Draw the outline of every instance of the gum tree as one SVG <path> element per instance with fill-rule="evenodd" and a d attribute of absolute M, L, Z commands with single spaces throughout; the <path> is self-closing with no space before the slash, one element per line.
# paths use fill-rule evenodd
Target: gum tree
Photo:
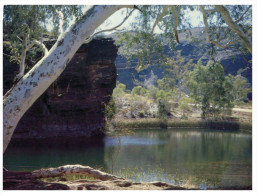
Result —
<path fill-rule="evenodd" d="M 23 115 L 48 87 L 58 78 L 80 46 L 86 41 L 90 41 L 96 33 L 95 32 L 96 28 L 100 26 L 108 17 L 121 8 L 133 8 L 133 6 L 119 5 L 105 5 L 100 6 L 94 6 L 87 11 L 79 20 L 66 31 L 64 32 L 60 30 L 61 33 L 56 42 L 40 61 L 36 63 L 32 69 L 20 78 L 16 84 L 4 95 L 3 100 L 3 152 L 5 151 L 11 139 L 13 133 L 19 121 Z M 59 12 L 60 24 L 60 29 L 62 29 L 63 18 L 63 14 Z"/>

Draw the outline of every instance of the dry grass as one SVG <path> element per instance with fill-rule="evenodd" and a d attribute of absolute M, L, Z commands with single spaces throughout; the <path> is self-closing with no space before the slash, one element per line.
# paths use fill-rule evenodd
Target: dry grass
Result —
<path fill-rule="evenodd" d="M 147 118 L 149 119 L 117 119 L 113 121 L 113 127 L 116 129 L 128 128 L 137 129 L 155 128 L 159 128 L 163 127 L 163 123 L 166 123 L 167 128 L 201 128 L 208 129 L 227 130 L 244 130 L 251 131 L 252 129 L 252 123 L 250 122 L 227 121 L 213 121 L 193 120 L 195 121 L 189 120 L 182 120 L 178 121 L 170 120 L 165 121 L 158 119 L 151 119 Z"/>

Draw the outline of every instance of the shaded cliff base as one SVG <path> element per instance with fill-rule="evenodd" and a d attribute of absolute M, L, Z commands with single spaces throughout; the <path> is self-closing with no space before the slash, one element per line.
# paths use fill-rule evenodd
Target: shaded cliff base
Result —
<path fill-rule="evenodd" d="M 196 188 L 186 187 L 171 185 L 167 183 L 158 181 L 154 182 L 135 182 L 106 173 L 92 168 L 87 166 L 77 165 L 66 165 L 56 168 L 52 168 L 42 169 L 31 172 L 13 172 L 7 171 L 3 172 L 3 189 L 6 190 L 200 190 Z M 252 190 L 252 186 L 247 186 L 243 187 L 237 186 L 231 186 L 229 187 L 215 188 L 215 190 Z M 69 176 L 75 177 L 75 175 L 84 175 L 86 179 L 79 179 L 71 180 Z"/>

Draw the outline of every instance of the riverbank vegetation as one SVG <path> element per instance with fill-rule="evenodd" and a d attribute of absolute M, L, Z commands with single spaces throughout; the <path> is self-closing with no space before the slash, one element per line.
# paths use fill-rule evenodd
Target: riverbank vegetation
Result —
<path fill-rule="evenodd" d="M 209 129 L 226 130 L 230 130 L 234 131 L 235 130 L 252 131 L 252 124 L 248 122 L 244 122 L 222 121 L 210 121 L 212 120 L 206 121 L 202 120 L 197 121 L 187 120 L 181 120 L 177 121 L 169 120 L 164 121 L 159 119 L 117 119 L 112 122 L 114 128 L 117 129 L 129 128 L 136 129 L 140 129 L 159 128 L 163 128 L 164 126 L 167 128 L 172 128 L 179 129 L 177 128 L 198 129 Z"/>
<path fill-rule="evenodd" d="M 230 74 L 226 75 L 222 66 L 220 63 L 209 61 L 205 67 L 200 59 L 197 64 L 190 62 L 180 66 L 186 66 L 187 68 L 178 67 L 178 64 L 185 59 L 179 55 L 174 59 L 169 59 L 169 68 L 165 71 L 173 74 L 167 74 L 162 78 L 157 80 L 156 86 L 152 85 L 145 87 L 140 85 L 136 86 L 131 90 L 126 89 L 126 85 L 120 82 L 113 91 L 113 95 L 110 102 L 106 107 L 106 114 L 108 125 L 112 119 L 113 127 L 118 128 L 122 126 L 133 128 L 160 127 L 191 127 L 193 126 L 202 128 L 227 129 L 251 129 L 251 101 L 247 98 L 247 94 L 251 91 L 250 85 L 244 77 L 239 74 L 234 76 Z M 180 78 L 176 78 L 176 74 L 171 70 L 181 68 Z"/>
<path fill-rule="evenodd" d="M 157 79 L 156 85 L 151 85 L 145 86 L 141 84 L 137 85 L 131 90 L 126 89 L 126 85 L 119 82 L 114 90 L 110 103 L 106 107 L 106 113 L 107 123 L 109 127 L 117 129 L 122 127 L 137 128 L 185 128 L 190 127 L 218 129 L 236 130 L 240 129 L 251 130 L 252 126 L 251 100 L 247 98 L 248 93 L 251 92 L 251 86 L 244 77 L 240 75 L 240 72 L 234 76 L 230 74 L 226 75 L 222 64 L 210 60 L 205 67 L 202 63 L 200 58 L 195 65 L 192 61 L 182 64 L 186 60 L 178 54 L 175 58 L 169 59 L 166 65 L 165 74 L 162 78 Z"/>

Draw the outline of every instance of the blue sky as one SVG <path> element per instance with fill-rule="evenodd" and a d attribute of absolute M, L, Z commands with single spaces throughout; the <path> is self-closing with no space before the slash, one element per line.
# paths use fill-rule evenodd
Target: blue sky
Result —
<path fill-rule="evenodd" d="M 126 15 L 127 9 L 121 9 L 115 13 L 104 22 L 96 31 L 107 29 L 109 29 L 120 24 L 122 22 Z M 195 10 L 193 11 L 188 11 L 185 15 L 189 22 L 191 23 L 192 27 L 196 27 L 203 26 L 202 16 L 200 11 L 199 10 Z M 124 29 L 130 30 L 130 24 L 134 22 L 137 15 L 139 15 L 139 11 L 137 10 L 136 9 L 133 13 L 119 29 Z M 156 27 L 154 32 L 156 33 L 160 33 L 162 31 L 157 27 Z M 48 24 L 47 25 L 48 30 L 51 30 L 52 28 L 52 23 Z M 83 9 L 85 13 L 89 7 L 90 6 L 88 6 Z M 113 33 L 111 32 L 107 32 L 106 34 Z M 72 24 L 74 21 L 74 20 L 70 23 Z"/>

